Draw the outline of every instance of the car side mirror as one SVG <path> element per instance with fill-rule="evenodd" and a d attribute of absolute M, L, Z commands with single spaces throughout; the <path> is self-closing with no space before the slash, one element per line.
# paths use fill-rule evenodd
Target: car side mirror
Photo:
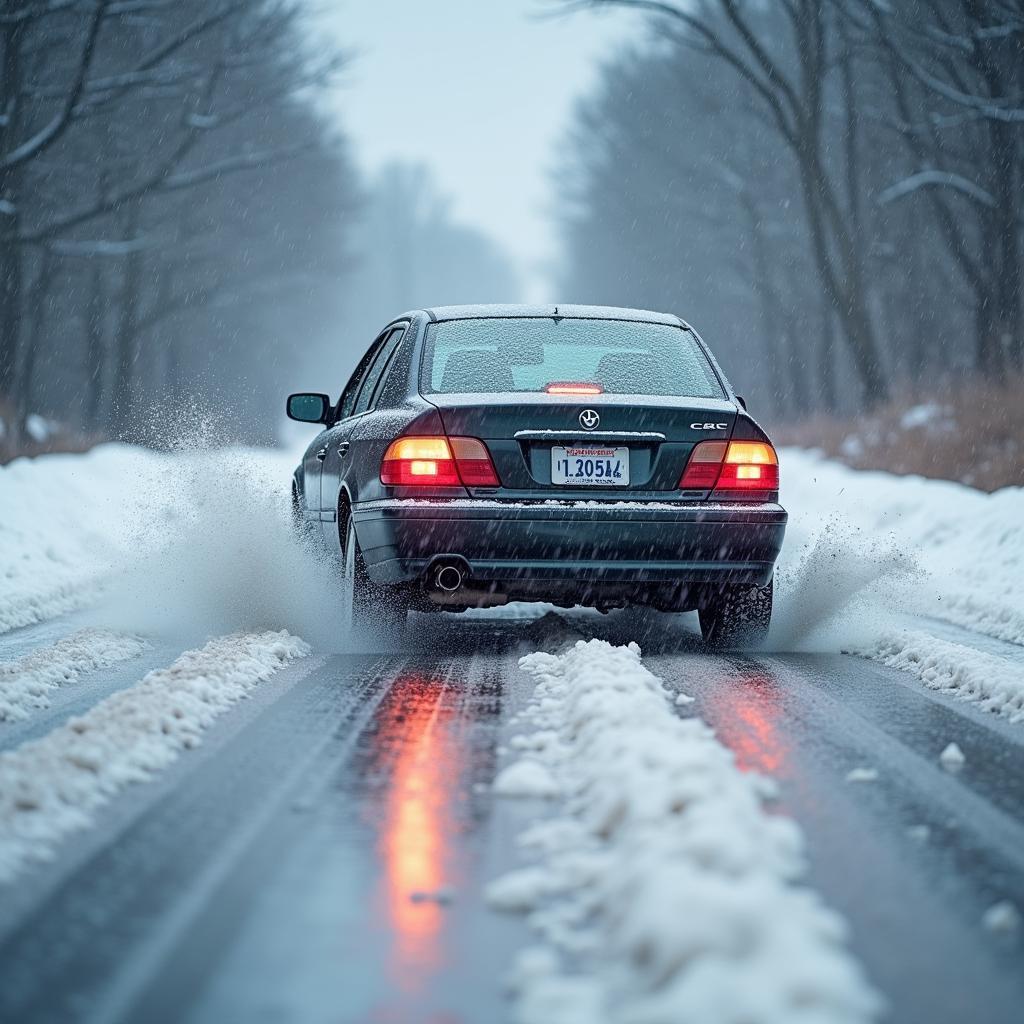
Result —
<path fill-rule="evenodd" d="M 289 418 L 301 422 L 326 424 L 331 407 L 329 395 L 318 393 L 297 393 L 289 396 L 286 405 L 286 411 Z"/>
<path fill-rule="evenodd" d="M 745 400 L 742 396 L 736 395 L 736 400 L 739 405 L 745 410 L 747 410 L 747 405 Z"/>

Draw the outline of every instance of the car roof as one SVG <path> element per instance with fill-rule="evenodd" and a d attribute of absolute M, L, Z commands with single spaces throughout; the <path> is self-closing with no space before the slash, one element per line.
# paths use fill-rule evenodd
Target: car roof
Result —
<path fill-rule="evenodd" d="M 675 315 L 637 309 L 603 306 L 561 304 L 551 305 L 501 304 L 479 304 L 475 305 L 455 305 L 426 308 L 421 311 L 433 322 L 469 319 L 498 318 L 545 318 L 552 317 L 635 321 L 686 327 L 690 326 Z"/>

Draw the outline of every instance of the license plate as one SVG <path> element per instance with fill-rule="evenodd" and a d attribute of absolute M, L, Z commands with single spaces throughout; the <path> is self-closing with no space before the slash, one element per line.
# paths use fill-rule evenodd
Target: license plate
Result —
<path fill-rule="evenodd" d="M 627 486 L 629 482 L 629 449 L 625 447 L 605 447 L 587 446 L 583 447 L 553 447 L 551 451 L 551 477 L 553 485 L 606 486 Z"/>

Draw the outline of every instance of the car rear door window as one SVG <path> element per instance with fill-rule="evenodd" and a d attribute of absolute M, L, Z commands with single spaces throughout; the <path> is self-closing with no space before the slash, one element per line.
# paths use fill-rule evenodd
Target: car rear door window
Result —
<path fill-rule="evenodd" d="M 378 376 L 370 397 L 368 409 L 375 409 L 389 377 L 398 350 L 405 333 L 405 327 L 400 327 L 394 331 L 385 344 L 380 362 L 381 370 Z"/>
<path fill-rule="evenodd" d="M 459 319 L 429 325 L 421 373 L 421 388 L 427 393 L 469 393 L 538 392 L 558 382 L 583 382 L 598 385 L 605 393 L 691 397 L 722 399 L 726 394 L 705 353 L 690 332 L 680 327 L 659 323 L 573 318 L 524 318 Z"/>
<path fill-rule="evenodd" d="M 391 355 L 397 347 L 404 332 L 404 327 L 397 327 L 390 332 L 383 343 L 376 351 L 373 359 L 363 377 L 354 409 L 353 415 L 358 415 L 367 410 L 370 406 L 374 391 L 387 365 Z"/>
<path fill-rule="evenodd" d="M 368 371 L 384 343 L 389 335 L 385 331 L 377 339 L 360 361 L 345 388 L 339 400 L 335 420 L 343 420 L 354 414 L 357 398 L 360 392 L 361 385 L 365 379 Z"/>

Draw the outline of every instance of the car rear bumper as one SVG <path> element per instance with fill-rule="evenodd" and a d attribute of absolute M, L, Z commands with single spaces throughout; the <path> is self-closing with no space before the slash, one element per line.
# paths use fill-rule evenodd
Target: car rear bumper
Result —
<path fill-rule="evenodd" d="M 370 575 L 377 583 L 394 585 L 424 579 L 433 563 L 455 560 L 465 565 L 473 585 L 515 589 L 519 583 L 654 584 L 670 584 L 732 581 L 765 584 L 770 578 L 786 532 L 787 514 L 778 504 L 765 504 L 577 501 L 571 502 L 507 502 L 483 499 L 430 500 L 398 499 L 360 504 L 353 508 L 355 532 Z"/>

